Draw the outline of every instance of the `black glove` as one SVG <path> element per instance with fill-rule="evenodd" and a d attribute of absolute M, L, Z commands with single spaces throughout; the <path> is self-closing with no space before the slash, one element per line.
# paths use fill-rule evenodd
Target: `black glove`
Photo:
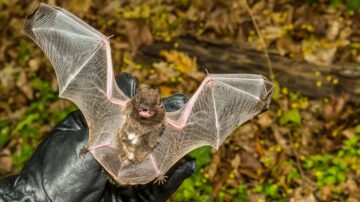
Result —
<path fill-rule="evenodd" d="M 122 187 L 116 187 L 108 182 L 106 176 L 102 173 L 102 169 L 98 162 L 90 155 L 86 155 L 82 158 L 79 157 L 79 150 L 87 143 L 88 135 L 88 129 L 84 118 L 80 111 L 75 111 L 55 127 L 50 134 L 38 147 L 31 158 L 25 165 L 22 171 L 19 175 L 9 177 L 0 181 L 0 201 L 105 201 L 164 201 L 170 197 L 185 179 L 189 177 L 195 171 L 195 166 L 193 160 L 186 158 L 181 160 L 167 173 L 168 181 L 163 185 L 152 184 Z M 135 79 L 128 74 L 124 73 L 120 75 L 118 84 L 122 91 L 130 97 L 135 96 L 137 83 Z M 174 111 L 182 107 L 188 101 L 187 97 L 181 94 L 176 94 L 162 100 L 165 106 L 168 111 Z"/>

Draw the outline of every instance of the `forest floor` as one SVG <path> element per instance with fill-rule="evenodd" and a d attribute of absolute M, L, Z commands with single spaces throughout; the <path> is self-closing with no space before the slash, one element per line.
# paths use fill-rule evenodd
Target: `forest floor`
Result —
<path fill-rule="evenodd" d="M 125 71 L 137 77 L 141 84 L 160 88 L 164 97 L 176 92 L 182 92 L 190 96 L 195 91 L 206 74 L 199 70 L 197 59 L 187 53 L 176 50 L 178 44 L 174 43 L 174 50 L 161 51 L 162 60 L 149 65 L 139 64 L 133 61 L 134 55 L 139 54 L 140 46 L 152 44 L 155 40 L 169 41 L 178 36 L 187 35 L 240 46 L 246 44 L 263 53 L 265 48 L 276 52 L 281 56 L 330 68 L 333 64 L 352 63 L 360 63 L 360 14 L 359 10 L 360 0 L 332 1 L 313 0 L 301 1 L 291 0 L 269 1 L 243 1 L 179 0 L 121 1 L 72 0 L 62 1 L 48 0 L 47 3 L 63 7 L 86 21 L 106 35 L 112 35 L 111 42 L 115 72 Z M 341 201 L 355 202 L 360 200 L 360 107 L 349 101 L 350 94 L 343 93 L 334 93 L 319 99 L 311 99 L 277 82 L 275 76 L 273 81 L 276 86 L 271 105 L 270 110 L 240 126 L 217 151 L 205 146 L 190 153 L 197 161 L 197 172 L 183 184 L 170 201 L 290 201 L 294 202 Z M 41 51 L 21 30 L 26 16 L 39 3 L 35 1 L 0 0 L 0 177 L 16 173 L 30 157 L 35 148 L 57 123 L 77 107 L 68 101 L 58 98 L 56 77 L 50 63 Z M 323 74 L 325 81 L 336 85 L 342 80 Z M 261 38 L 255 28 L 254 19 L 262 35 Z M 322 84 L 319 80 L 314 86 L 321 89 Z M 314 68 L 314 74 L 322 74 Z M 354 88 L 360 88 L 360 80 Z"/>

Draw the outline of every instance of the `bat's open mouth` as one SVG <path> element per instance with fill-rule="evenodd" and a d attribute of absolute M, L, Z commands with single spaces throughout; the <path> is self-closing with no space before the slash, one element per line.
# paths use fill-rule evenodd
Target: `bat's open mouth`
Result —
<path fill-rule="evenodd" d="M 153 116 L 154 114 L 154 112 L 149 110 L 145 108 L 140 108 L 139 111 L 139 115 L 144 118 L 149 118 Z"/>

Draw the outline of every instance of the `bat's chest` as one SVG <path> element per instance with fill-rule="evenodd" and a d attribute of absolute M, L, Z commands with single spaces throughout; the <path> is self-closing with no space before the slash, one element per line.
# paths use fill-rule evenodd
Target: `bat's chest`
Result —
<path fill-rule="evenodd" d="M 126 137 L 129 143 L 133 145 L 134 145 L 138 144 L 140 140 L 139 136 L 133 133 L 129 133 L 125 134 L 127 135 Z"/>
<path fill-rule="evenodd" d="M 124 131 L 126 131 L 124 135 L 127 143 L 128 142 L 130 144 L 135 146 L 136 145 L 141 144 L 144 134 L 146 134 L 148 130 L 146 127 L 140 125 L 134 124 L 127 130 Z"/>

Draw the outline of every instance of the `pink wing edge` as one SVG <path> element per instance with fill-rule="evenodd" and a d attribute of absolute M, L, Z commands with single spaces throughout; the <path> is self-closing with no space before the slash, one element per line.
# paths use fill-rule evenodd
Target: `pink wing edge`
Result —
<path fill-rule="evenodd" d="M 112 85 L 115 79 L 113 71 L 113 67 L 111 53 L 111 49 L 109 39 L 111 37 L 103 37 L 101 41 L 102 44 L 100 45 L 105 45 L 107 58 L 107 85 L 106 83 L 107 87 L 106 92 L 107 93 L 103 92 L 109 101 L 115 104 L 121 106 L 119 107 L 125 108 L 127 101 L 122 101 L 117 99 L 113 97 L 113 85 Z M 102 144 L 90 147 L 88 149 L 90 152 L 96 149 L 104 147 L 110 147 L 114 149 L 115 149 L 112 145 L 112 143 L 104 143 L 106 144 Z"/>

